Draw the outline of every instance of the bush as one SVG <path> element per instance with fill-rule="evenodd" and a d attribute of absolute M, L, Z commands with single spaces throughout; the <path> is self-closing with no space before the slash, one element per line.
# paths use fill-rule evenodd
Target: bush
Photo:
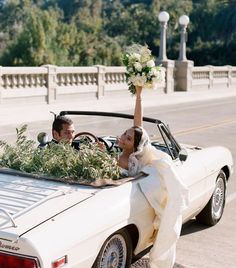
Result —
<path fill-rule="evenodd" d="M 66 143 L 55 144 L 51 144 L 45 148 L 37 148 L 34 141 L 28 140 L 25 134 L 28 126 L 25 125 L 19 129 L 16 129 L 17 133 L 17 137 L 15 145 L 10 145 L 3 141 L 0 141 L 0 147 L 4 148 L 0 158 L 0 166 L 10 168 L 29 173 L 45 176 L 59 178 L 64 181 L 71 180 L 79 182 L 81 180 L 111 179 L 116 180 L 120 178 L 120 169 L 117 163 L 116 157 L 107 153 L 105 150 L 100 149 L 97 144 L 82 144 L 79 151 L 72 148 L 70 144 Z"/>

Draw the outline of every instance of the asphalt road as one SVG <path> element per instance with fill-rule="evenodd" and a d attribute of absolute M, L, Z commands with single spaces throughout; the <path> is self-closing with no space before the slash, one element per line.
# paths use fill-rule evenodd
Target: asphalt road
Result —
<path fill-rule="evenodd" d="M 151 108 L 144 108 L 144 115 L 161 119 L 163 122 L 167 123 L 175 136 L 180 143 L 184 143 L 193 144 L 204 147 L 208 146 L 221 145 L 228 147 L 231 151 L 235 162 L 236 162 L 236 144 L 235 140 L 236 134 L 236 97 L 232 98 L 212 101 L 189 103 Z M 183 226 L 181 236 L 178 242 L 176 262 L 187 268 L 236 268 L 236 185 L 235 181 L 236 177 L 236 172 L 229 180 L 227 194 L 227 201 L 224 214 L 221 220 L 216 226 L 209 228 L 205 226 L 197 224 L 194 219 Z M 131 126 L 129 122 L 121 124 L 117 119 L 111 122 L 107 119 L 102 121 L 98 119 L 88 122 L 84 118 L 74 119 L 77 131 L 90 131 L 99 135 L 105 133 L 109 129 L 111 134 L 119 135 L 126 127 Z M 28 134 L 30 138 L 35 139 L 37 133 L 43 131 L 50 133 L 51 123 L 47 121 L 34 123 L 28 125 Z M 1 138 L 12 143 L 15 138 L 15 126 L 8 126 L 1 129 Z M 134 267 L 147 267 L 147 260 L 143 259 L 140 263 L 136 263 Z M 151 136 L 155 134 L 155 130 L 148 126 L 146 127 Z"/>

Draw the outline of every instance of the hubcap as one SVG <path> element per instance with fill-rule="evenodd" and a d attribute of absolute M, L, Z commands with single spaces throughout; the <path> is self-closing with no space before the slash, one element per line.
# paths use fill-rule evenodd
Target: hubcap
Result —
<path fill-rule="evenodd" d="M 118 257 L 116 253 L 117 252 L 112 252 L 110 256 L 108 258 L 108 267 L 117 267 L 119 257 L 118 259 Z"/>
<path fill-rule="evenodd" d="M 127 253 L 127 248 L 125 240 L 122 235 L 118 234 L 113 236 L 107 241 L 107 242 L 104 248 L 101 260 L 101 262 L 99 267 L 104 268 L 124 268 L 126 263 Z"/>
<path fill-rule="evenodd" d="M 214 218 L 219 219 L 221 216 L 223 210 L 225 197 L 225 186 L 223 178 L 219 177 L 216 183 L 215 192 L 214 190 L 213 198 L 212 211 Z"/>

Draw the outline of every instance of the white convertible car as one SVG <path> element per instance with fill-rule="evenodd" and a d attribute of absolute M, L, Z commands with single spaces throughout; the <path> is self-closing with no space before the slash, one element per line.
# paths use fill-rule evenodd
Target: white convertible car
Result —
<path fill-rule="evenodd" d="M 57 268 L 61 267 L 74 268 L 88 268 L 92 267 L 117 268 L 130 267 L 130 264 L 146 253 L 152 246 L 154 210 L 149 203 L 140 189 L 139 184 L 140 180 L 149 180 L 149 176 L 142 175 L 132 178 L 119 180 L 119 185 L 106 185 L 98 187 L 75 184 L 67 184 L 58 181 L 42 178 L 37 178 L 29 174 L 25 174 L 1 168 L 0 173 L 0 268 Z M 232 156 L 229 150 L 221 146 L 202 148 L 196 146 L 182 145 L 178 143 L 162 121 L 144 117 L 144 121 L 157 125 L 158 139 L 151 142 L 159 150 L 164 151 L 170 155 L 182 182 L 189 188 L 190 200 L 189 205 L 183 213 L 184 222 L 194 217 L 200 222 L 209 225 L 215 225 L 220 219 L 223 213 L 226 196 L 226 188 L 227 182 L 232 172 Z M 128 118 L 133 118 L 131 115 L 99 112 L 72 112 L 64 111 L 60 115 L 89 115 Z M 102 138 L 106 144 L 108 150 L 116 147 L 114 136 L 103 136 Z"/>

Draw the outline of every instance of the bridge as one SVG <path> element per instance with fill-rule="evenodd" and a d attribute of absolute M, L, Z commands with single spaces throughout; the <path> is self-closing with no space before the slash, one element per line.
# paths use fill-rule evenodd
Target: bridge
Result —
<path fill-rule="evenodd" d="M 39 67 L 0 67 L 0 104 L 7 103 L 17 100 L 26 99 L 48 104 L 63 100 L 65 96 L 74 98 L 75 97 L 86 96 L 92 99 L 99 99 L 116 91 L 127 91 L 127 85 L 125 79 L 125 67 L 108 66 L 74 67 L 62 67 L 51 65 L 46 65 Z M 168 93 L 176 91 L 193 91 L 219 89 L 236 89 L 236 66 L 209 66 L 195 67 L 192 61 L 177 61 L 167 60 L 162 63 L 162 70 L 165 74 L 165 81 L 159 84 L 157 90 L 159 92 Z"/>

